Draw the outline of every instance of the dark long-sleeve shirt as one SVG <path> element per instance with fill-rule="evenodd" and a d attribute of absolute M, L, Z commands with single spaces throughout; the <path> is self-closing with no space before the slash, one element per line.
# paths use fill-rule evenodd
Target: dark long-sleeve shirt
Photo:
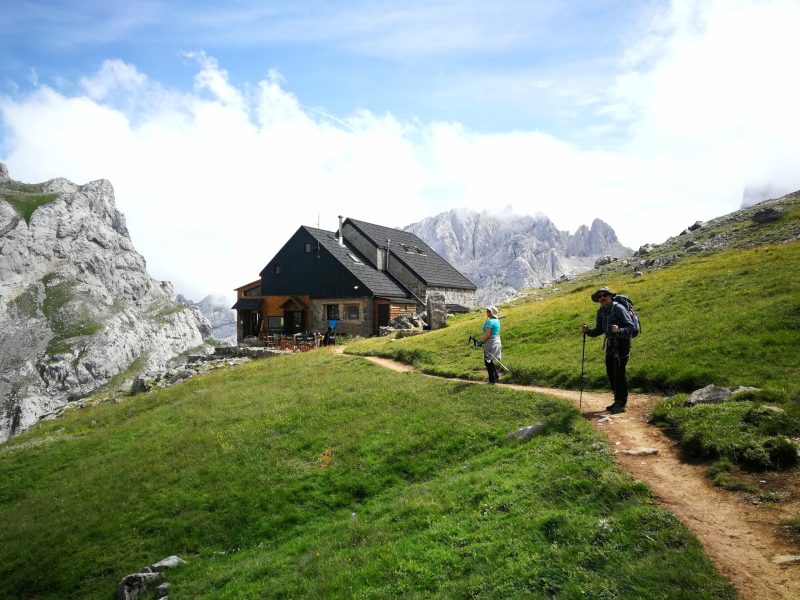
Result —
<path fill-rule="evenodd" d="M 597 312 L 596 323 L 595 327 L 587 331 L 587 335 L 594 337 L 604 333 L 606 336 L 626 339 L 630 339 L 631 333 L 634 329 L 634 324 L 624 306 L 615 302 L 607 309 L 601 306 Z M 612 333 L 611 326 L 616 324 L 619 328 L 619 333 Z"/>

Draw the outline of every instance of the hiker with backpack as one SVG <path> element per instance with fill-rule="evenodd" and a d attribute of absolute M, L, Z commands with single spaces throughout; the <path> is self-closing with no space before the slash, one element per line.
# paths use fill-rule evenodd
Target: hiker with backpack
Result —
<path fill-rule="evenodd" d="M 604 343 L 606 371 L 614 397 L 614 402 L 605 409 L 614 414 L 625 412 L 628 396 L 628 387 L 626 368 L 630 356 L 631 338 L 639 334 L 639 325 L 631 301 L 626 297 L 617 295 L 606 286 L 602 286 L 590 296 L 592 301 L 601 303 L 597 311 L 595 328 L 590 328 L 585 323 L 581 327 L 581 332 L 593 338 L 605 333 Z"/>

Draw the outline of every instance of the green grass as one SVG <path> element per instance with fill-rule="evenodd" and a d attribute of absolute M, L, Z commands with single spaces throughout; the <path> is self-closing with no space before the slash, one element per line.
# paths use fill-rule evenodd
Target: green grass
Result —
<path fill-rule="evenodd" d="M 588 295 L 602 283 L 633 298 L 642 321 L 642 334 L 634 340 L 628 372 L 631 385 L 638 390 L 665 393 L 688 392 L 711 383 L 728 386 L 739 385 L 784 389 L 796 396 L 800 391 L 800 362 L 796 348 L 800 347 L 800 277 L 776 277 L 776 273 L 793 273 L 800 262 L 800 243 L 794 242 L 692 258 L 667 269 L 650 272 L 639 278 L 617 273 L 605 278 L 566 284 L 556 291 L 543 289 L 544 301 L 521 302 L 502 307 L 503 362 L 511 369 L 504 381 L 578 389 L 580 384 L 582 337 L 578 330 L 583 322 L 593 324 L 597 305 L 591 302 Z M 478 335 L 486 316 L 476 313 L 437 332 L 390 342 L 385 338 L 371 338 L 349 345 L 348 352 L 389 357 L 415 364 L 425 372 L 471 379 L 486 378 L 480 352 L 467 344 L 468 335 Z M 586 386 L 591 389 L 603 389 L 607 386 L 600 338 L 586 338 Z"/>
<path fill-rule="evenodd" d="M 186 309 L 186 307 L 182 305 L 177 304 L 175 305 L 165 307 L 160 310 L 152 317 L 154 321 L 167 324 L 171 324 L 172 322 L 168 317 L 179 313 Z"/>
<path fill-rule="evenodd" d="M 795 465 L 798 459 L 796 446 L 786 438 L 800 436 L 800 422 L 798 404 L 787 397 L 783 402 L 764 403 L 757 400 L 739 400 L 716 405 L 709 404 L 686 407 L 684 395 L 658 403 L 653 412 L 652 421 L 666 428 L 680 439 L 680 447 L 686 455 L 693 458 L 712 459 L 722 458 L 731 463 L 755 470 L 785 468 Z M 722 470 L 713 477 L 722 487 L 726 487 L 727 474 Z"/>
<path fill-rule="evenodd" d="M 681 401 L 663 402 L 656 410 L 656 422 L 678 437 L 686 456 L 708 460 L 724 457 L 747 469 L 781 469 L 797 463 L 796 443 L 787 439 L 800 437 L 800 277 L 776 275 L 794 273 L 800 261 L 800 242 L 733 250 L 686 259 L 669 268 L 649 272 L 639 279 L 621 272 L 589 275 L 554 290 L 541 290 L 544 300 L 519 302 L 502 308 L 503 363 L 511 370 L 502 381 L 576 389 L 580 386 L 582 339 L 579 329 L 581 322 L 593 323 L 596 306 L 588 299 L 591 292 L 603 284 L 634 299 L 642 322 L 642 334 L 634 340 L 628 370 L 629 382 L 634 390 L 672 395 L 695 390 L 712 383 L 721 386 L 752 386 L 761 390 L 737 403 L 686 408 Z M 383 338 L 364 339 L 349 346 L 348 352 L 383 356 L 414 364 L 426 373 L 469 379 L 486 379 L 481 352 L 467 344 L 467 336 L 479 334 L 485 316 L 479 312 L 459 320 L 453 320 L 447 328 L 430 334 L 393 341 Z M 589 389 L 607 389 L 601 338 L 586 338 L 585 386 Z M 775 405 L 784 412 L 779 419 L 765 412 L 764 405 Z M 716 477 L 724 488 L 730 476 Z"/>
<path fill-rule="evenodd" d="M 37 315 L 38 305 L 38 291 L 37 286 L 31 285 L 21 293 L 14 298 L 13 303 L 19 315 L 23 317 L 32 318 Z"/>
<path fill-rule="evenodd" d="M 121 577 L 174 553 L 190 562 L 169 575 L 171 598 L 385 598 L 403 596 L 418 598 L 735 598 L 732 586 L 714 570 L 698 543 L 674 517 L 655 503 L 646 487 L 618 469 L 607 442 L 567 402 L 538 395 L 390 372 L 360 359 L 318 351 L 260 361 L 195 377 L 178 385 L 126 400 L 72 411 L 8 442 L 0 451 L 0 591 L 3 598 L 110 598 Z M 542 434 L 525 443 L 509 440 L 506 433 L 538 421 L 548 423 Z"/>
<path fill-rule="evenodd" d="M 0 190 L 0 198 L 10 203 L 17 213 L 29 224 L 32 214 L 37 208 L 58 198 L 58 194 L 54 193 L 41 193 L 29 192 L 25 190 L 14 190 L 8 189 L 8 185 L 4 184 L 6 189 Z M 24 184 L 19 184 L 18 187 Z"/>
<path fill-rule="evenodd" d="M 50 325 L 54 335 L 48 343 L 46 353 L 51 356 L 70 352 L 72 348 L 71 340 L 78 337 L 93 335 L 102 329 L 102 324 L 82 314 L 64 309 L 74 298 L 74 284 L 70 282 L 61 282 L 53 285 L 54 277 L 49 275 L 42 279 L 45 284 L 45 297 L 43 301 L 42 310 Z"/>

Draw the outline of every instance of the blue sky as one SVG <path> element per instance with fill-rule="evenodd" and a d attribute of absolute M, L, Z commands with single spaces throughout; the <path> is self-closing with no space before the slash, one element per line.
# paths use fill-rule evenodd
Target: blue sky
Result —
<path fill-rule="evenodd" d="M 156 277 L 173 280 L 178 290 L 196 298 L 249 282 L 301 223 L 335 229 L 337 213 L 396 227 L 459 207 L 519 214 L 543 213 L 566 231 L 599 217 L 611 224 L 628 246 L 662 241 L 690 224 L 738 209 L 746 188 L 770 195 L 800 189 L 800 140 L 798 54 L 793 40 L 800 39 L 800 4 L 796 0 L 508 1 L 344 2 L 131 2 L 0 0 L 0 157 L 15 179 L 32 183 L 61 175 L 78 183 L 106 177 L 114 185 L 118 207 L 125 213 L 133 241 Z"/>

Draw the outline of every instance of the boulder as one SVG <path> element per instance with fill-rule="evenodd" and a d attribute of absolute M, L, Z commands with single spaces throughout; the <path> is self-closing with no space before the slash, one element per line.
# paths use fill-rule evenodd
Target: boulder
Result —
<path fill-rule="evenodd" d="M 606 265 L 618 260 L 609 255 L 598 258 L 594 263 L 594 268 L 598 268 L 598 267 Z"/>
<path fill-rule="evenodd" d="M 115 600 L 134 600 L 139 597 L 156 598 L 167 598 L 168 585 L 163 572 L 182 565 L 186 562 L 178 556 L 172 555 L 148 567 L 143 568 L 141 572 L 132 574 L 123 578 L 118 585 L 115 596 Z"/>
<path fill-rule="evenodd" d="M 151 388 L 151 387 L 144 378 L 135 378 L 130 390 L 130 395 L 136 395 L 142 393 L 148 392 Z"/>
<path fill-rule="evenodd" d="M 784 211 L 783 207 L 775 206 L 777 207 L 769 207 L 763 208 L 757 211 L 752 215 L 752 219 L 755 223 L 764 224 L 776 221 L 783 215 Z"/>
<path fill-rule="evenodd" d="M 115 600 L 134 600 L 147 594 L 152 596 L 152 590 L 164 581 L 164 574 L 157 572 L 142 572 L 128 575 L 122 579 L 118 585 L 115 596 Z"/>
<path fill-rule="evenodd" d="M 755 390 L 757 388 L 742 386 L 735 388 L 727 388 L 719 387 L 712 384 L 691 393 L 686 402 L 686 406 L 694 406 L 698 404 L 721 403 L 730 400 L 732 396 L 738 393 Z"/>
<path fill-rule="evenodd" d="M 440 292 L 428 292 L 427 305 L 428 316 L 427 320 L 431 330 L 435 330 L 443 328 L 446 323 L 447 315 L 445 299 L 444 293 Z"/>

